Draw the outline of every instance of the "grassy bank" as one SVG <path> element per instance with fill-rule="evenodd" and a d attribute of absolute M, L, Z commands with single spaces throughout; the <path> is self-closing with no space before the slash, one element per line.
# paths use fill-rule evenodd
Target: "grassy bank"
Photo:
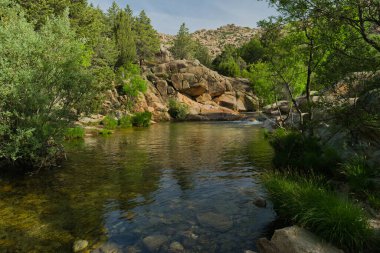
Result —
<path fill-rule="evenodd" d="M 283 173 L 268 173 L 263 176 L 264 183 L 270 194 L 276 210 L 279 216 L 308 229 L 327 241 L 349 252 L 356 252 L 361 251 L 371 238 L 371 231 L 365 211 L 359 206 L 348 199 L 340 196 L 325 187 L 320 178 L 308 179 L 303 177 L 291 175 Z"/>

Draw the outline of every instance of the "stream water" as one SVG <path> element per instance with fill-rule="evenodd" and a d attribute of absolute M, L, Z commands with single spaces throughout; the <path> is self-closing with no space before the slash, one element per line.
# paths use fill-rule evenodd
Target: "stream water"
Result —
<path fill-rule="evenodd" d="M 74 241 L 80 239 L 89 241 L 88 252 L 98 247 L 95 252 L 141 252 L 172 252 L 184 248 L 186 252 L 242 252 L 255 249 L 255 240 L 263 235 L 269 223 L 274 220 L 275 215 L 270 202 L 266 208 L 255 207 L 254 200 L 259 197 L 266 198 L 266 194 L 258 178 L 258 173 L 269 166 L 273 154 L 259 127 L 243 122 L 224 123 L 169 123 L 157 124 L 145 129 L 134 129 L 120 130 L 108 137 L 93 137 L 67 143 L 67 160 L 61 168 L 31 176 L 26 176 L 15 179 L 0 177 L 0 252 L 71 252 Z"/>

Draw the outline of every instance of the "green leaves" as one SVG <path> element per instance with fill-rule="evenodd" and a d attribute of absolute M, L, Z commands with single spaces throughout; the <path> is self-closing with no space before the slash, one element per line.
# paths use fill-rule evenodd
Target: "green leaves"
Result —
<path fill-rule="evenodd" d="M 54 159 L 67 125 L 76 118 L 76 111 L 85 112 L 90 108 L 91 100 L 97 90 L 93 86 L 90 69 L 90 50 L 80 41 L 75 38 L 75 34 L 71 29 L 67 13 L 61 18 L 48 19 L 39 31 L 35 31 L 33 25 L 27 22 L 17 7 L 11 7 L 3 0 L 1 7 L 3 16 L 8 22 L 2 22 L 0 28 L 0 36 L 1 40 L 0 51 L 2 58 L 0 62 L 0 81 L 1 85 L 0 92 L 0 129 L 4 129 L 0 134 L 1 145 L 0 146 L 1 160 L 12 161 L 24 161 L 33 166 L 42 166 L 49 165 Z"/>

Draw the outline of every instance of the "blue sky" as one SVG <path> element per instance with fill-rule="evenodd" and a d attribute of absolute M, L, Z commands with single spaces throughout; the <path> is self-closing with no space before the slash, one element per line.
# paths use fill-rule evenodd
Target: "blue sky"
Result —
<path fill-rule="evenodd" d="M 269 7 L 267 1 L 249 0 L 160 0 L 115 0 L 123 9 L 128 3 L 137 15 L 143 8 L 150 17 L 155 28 L 160 32 L 171 34 L 176 34 L 181 23 L 185 22 L 191 32 L 204 28 L 208 29 L 212 29 L 231 23 L 242 26 L 256 27 L 256 22 L 276 14 L 275 10 Z M 89 0 L 89 2 L 105 10 L 110 6 L 113 0 Z"/>

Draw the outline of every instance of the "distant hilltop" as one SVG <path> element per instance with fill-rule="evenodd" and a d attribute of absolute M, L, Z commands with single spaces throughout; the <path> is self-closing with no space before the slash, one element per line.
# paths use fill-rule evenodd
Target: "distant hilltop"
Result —
<path fill-rule="evenodd" d="M 196 31 L 191 34 L 194 40 L 199 40 L 201 44 L 205 45 L 209 49 L 211 56 L 215 57 L 221 53 L 226 45 L 233 45 L 237 47 L 241 46 L 246 43 L 254 36 L 258 34 L 259 29 L 255 28 L 243 27 L 232 24 L 230 24 L 220 27 L 215 30 L 208 30 L 204 29 Z M 175 37 L 174 35 L 160 34 L 161 43 L 167 48 L 171 47 L 173 41 Z"/>

